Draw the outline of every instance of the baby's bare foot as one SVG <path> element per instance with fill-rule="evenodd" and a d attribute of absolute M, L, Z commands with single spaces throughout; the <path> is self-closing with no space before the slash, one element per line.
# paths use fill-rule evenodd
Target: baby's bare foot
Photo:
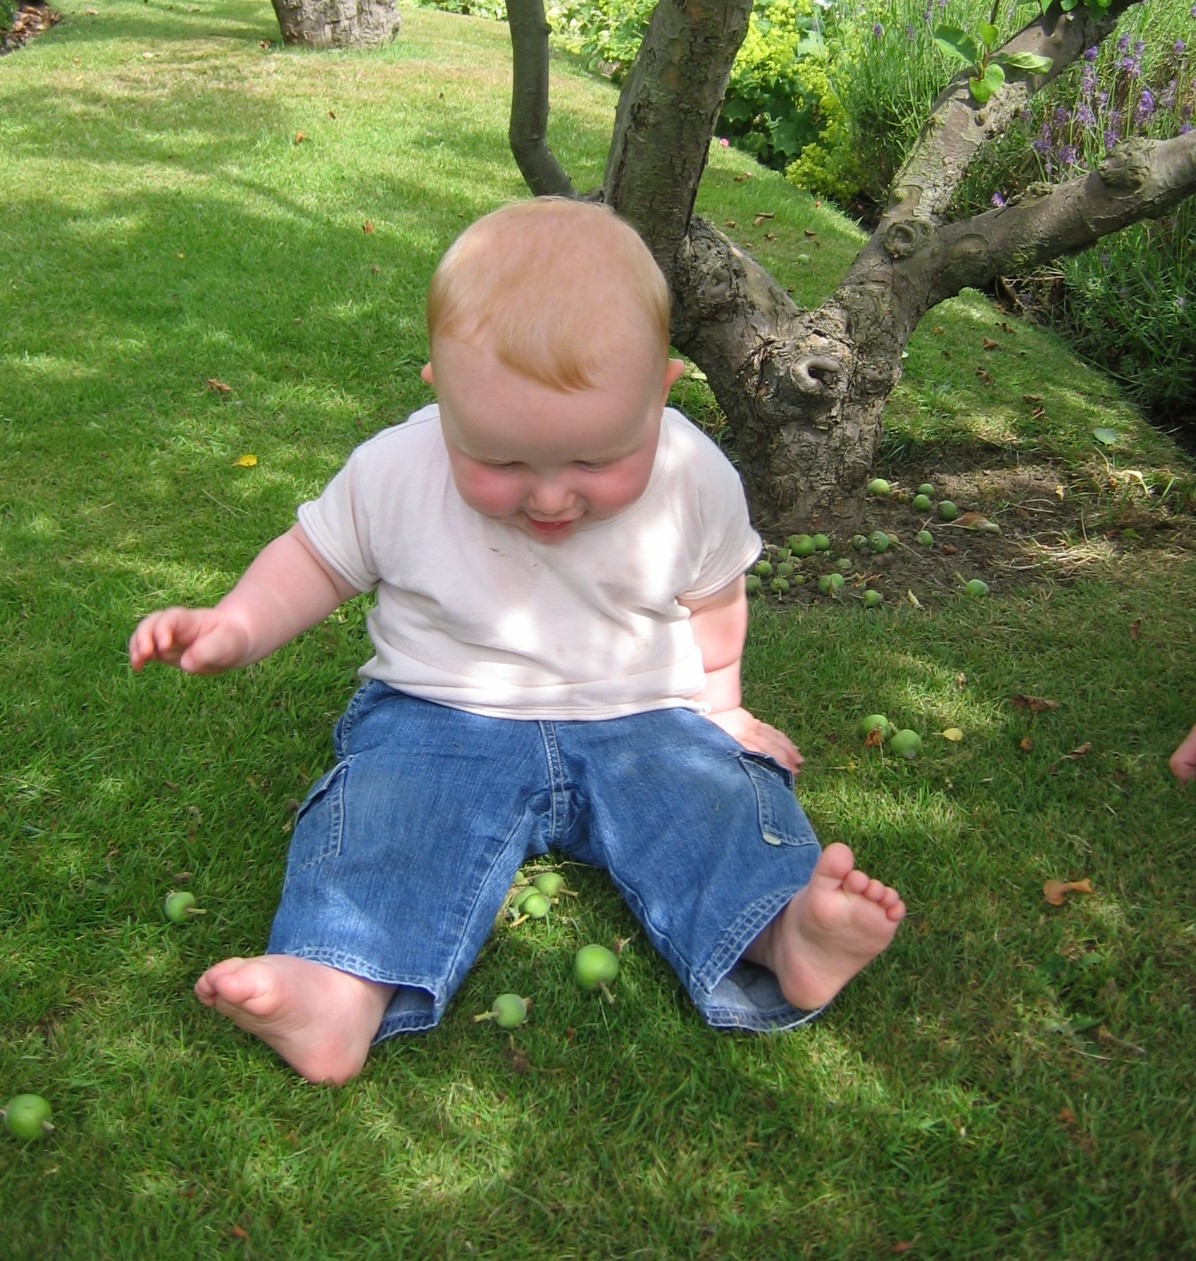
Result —
<path fill-rule="evenodd" d="M 788 1002 L 802 1010 L 814 1010 L 826 1004 L 866 965 L 889 946 L 906 909 L 897 892 L 855 868 L 852 852 L 845 844 L 833 843 L 821 854 L 808 885 L 798 892 L 746 952 L 747 957 L 772 969 Z"/>
<path fill-rule="evenodd" d="M 343 1084 L 361 1070 L 393 989 L 308 960 L 282 955 L 268 955 L 252 959 L 231 958 L 213 966 L 198 979 L 194 990 L 200 1000 L 267 1044 L 304 1078 L 315 1083 Z"/>

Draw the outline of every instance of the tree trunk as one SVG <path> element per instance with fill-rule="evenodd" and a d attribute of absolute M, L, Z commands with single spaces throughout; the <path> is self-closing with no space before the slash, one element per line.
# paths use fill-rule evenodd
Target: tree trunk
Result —
<path fill-rule="evenodd" d="M 1120 146 L 1094 171 L 1058 185 L 1035 185 L 1010 205 L 952 223 L 947 212 L 953 194 L 977 153 L 1009 124 L 1032 94 L 1110 33 L 1122 11 L 1143 0 L 1113 0 L 1098 21 L 1083 5 L 1065 15 L 1057 1 L 1012 36 L 1001 53 L 1033 53 L 1050 63 L 1041 74 L 1008 68 L 1005 86 L 981 106 L 970 96 L 965 70 L 942 93 L 896 180 L 883 218 L 834 295 L 816 311 L 800 310 L 760 264 L 691 212 L 731 69 L 748 27 L 752 0 L 659 0 L 619 101 L 602 196 L 639 229 L 669 282 L 673 300 L 673 342 L 702 368 L 728 423 L 755 520 L 766 531 L 854 526 L 880 439 L 885 403 L 901 377 L 902 352 L 924 314 L 965 287 L 983 287 L 1002 274 L 1024 274 L 1047 260 L 1082 249 L 1133 221 L 1159 215 L 1196 192 L 1196 131 L 1165 141 L 1136 140 Z M 546 98 L 540 93 L 522 123 L 541 164 L 545 155 Z M 538 39 L 530 21 L 519 38 Z M 539 7 L 543 0 L 509 0 Z M 522 63 L 537 64 L 527 48 Z"/>
<path fill-rule="evenodd" d="M 314 49 L 375 47 L 388 42 L 397 35 L 401 27 L 401 18 L 397 10 L 397 0 L 272 0 L 284 42 Z"/>

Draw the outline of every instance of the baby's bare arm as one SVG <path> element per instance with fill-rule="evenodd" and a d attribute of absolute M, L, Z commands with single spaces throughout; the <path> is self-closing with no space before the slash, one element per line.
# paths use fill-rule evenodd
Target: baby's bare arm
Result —
<path fill-rule="evenodd" d="M 215 674 L 260 660 L 324 618 L 358 591 L 326 565 L 314 550 L 298 524 L 271 543 L 253 561 L 233 590 L 213 608 L 194 609 L 174 607 L 152 613 L 140 622 L 129 641 L 131 667 L 137 672 L 151 661 L 160 661 L 194 674 Z"/>
<path fill-rule="evenodd" d="M 795 745 L 784 732 L 758 719 L 743 707 L 741 701 L 741 663 L 748 622 L 748 613 L 745 582 L 741 577 L 710 596 L 698 601 L 680 601 L 690 612 L 691 629 L 702 656 L 707 681 L 698 699 L 711 706 L 707 716 L 746 748 L 768 755 L 792 771 L 798 771 L 803 760 Z"/>

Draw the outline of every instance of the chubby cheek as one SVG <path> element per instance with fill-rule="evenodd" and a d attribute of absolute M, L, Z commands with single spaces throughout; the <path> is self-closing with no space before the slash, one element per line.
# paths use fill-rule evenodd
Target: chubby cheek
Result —
<path fill-rule="evenodd" d="M 459 493 L 468 506 L 486 517 L 508 518 L 518 511 L 522 496 L 522 492 L 517 479 L 506 473 L 487 469 L 483 466 L 464 466 L 455 460 L 453 470 L 455 482 Z"/>

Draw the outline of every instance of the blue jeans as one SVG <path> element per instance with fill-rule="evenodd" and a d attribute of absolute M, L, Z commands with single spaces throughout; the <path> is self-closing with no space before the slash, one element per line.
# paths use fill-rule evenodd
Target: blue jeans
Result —
<path fill-rule="evenodd" d="M 397 987 L 375 1039 L 434 1027 L 483 946 L 522 862 L 551 851 L 606 870 L 653 944 L 671 965 L 706 1021 L 713 1026 L 758 1030 L 789 1029 L 813 1018 L 786 1003 L 771 972 L 741 959 L 744 950 L 809 878 L 821 849 L 793 794 L 792 778 L 775 761 L 742 748 L 716 725 L 689 710 L 674 708 L 600 721 L 507 720 L 481 716 L 414 698 L 373 680 L 358 690 L 333 731 L 337 765 L 316 783 L 297 816 L 282 896 L 267 948 Z"/>

